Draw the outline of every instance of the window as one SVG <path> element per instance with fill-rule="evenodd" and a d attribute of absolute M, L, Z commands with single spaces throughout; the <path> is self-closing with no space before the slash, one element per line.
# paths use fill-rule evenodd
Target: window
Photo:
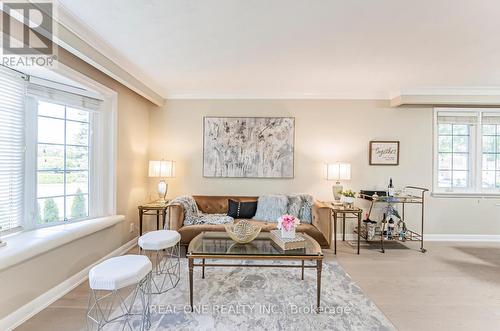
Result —
<path fill-rule="evenodd" d="M 115 190 L 116 126 L 116 107 L 117 93 L 81 75 L 67 72 L 79 82 L 78 87 L 71 86 L 28 76 L 0 65 L 0 234 L 43 226 L 49 226 L 67 222 L 116 214 Z M 93 90 L 81 88 L 84 83 Z M 104 96 L 94 91 L 103 91 Z"/>
<path fill-rule="evenodd" d="M 26 170 L 26 228 L 59 224 L 63 222 L 72 221 L 107 215 L 104 205 L 106 200 L 104 194 L 106 183 L 104 179 L 107 165 L 104 154 L 106 143 L 102 141 L 104 136 L 103 126 L 106 116 L 101 110 L 102 101 L 93 98 L 67 91 L 68 87 L 62 86 L 64 90 L 42 85 L 31 78 L 27 88 L 27 99 L 26 116 L 28 125 L 26 131 L 27 147 Z"/>
<path fill-rule="evenodd" d="M 483 113 L 482 120 L 482 178 L 481 183 L 483 190 L 500 190 L 500 114 L 490 113 Z"/>
<path fill-rule="evenodd" d="M 490 109 L 436 109 L 435 118 L 434 193 L 495 194 L 500 194 L 500 112 Z"/>
<path fill-rule="evenodd" d="M 89 178 L 89 145 L 90 117 L 88 111 L 73 108 L 48 102 L 38 101 L 37 106 L 37 169 L 36 173 L 37 211 L 36 221 L 38 224 L 87 218 L 88 214 Z"/>
<path fill-rule="evenodd" d="M 23 200 L 24 194 L 24 151 L 25 143 L 24 130 L 25 124 L 24 107 L 26 83 L 21 74 L 1 66 L 0 67 L 0 168 L 0 232 L 11 231 L 16 228 L 20 227 L 24 216 Z"/>

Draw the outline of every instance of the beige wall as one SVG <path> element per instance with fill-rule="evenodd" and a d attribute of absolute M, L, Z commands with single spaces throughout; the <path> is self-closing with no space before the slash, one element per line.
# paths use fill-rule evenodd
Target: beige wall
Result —
<path fill-rule="evenodd" d="M 60 61 L 73 69 L 110 88 L 118 93 L 118 106 L 117 125 L 118 129 L 117 150 L 117 190 L 116 195 L 117 213 L 126 216 L 126 221 L 122 224 L 120 245 L 126 242 L 138 234 L 137 227 L 133 234 L 129 232 L 129 223 L 138 221 L 137 204 L 147 201 L 147 191 L 145 185 L 147 177 L 148 148 L 149 140 L 149 121 L 150 111 L 157 107 L 142 97 L 66 51 L 59 50 L 59 56 Z"/>
<path fill-rule="evenodd" d="M 116 195 L 117 213 L 126 216 L 125 222 L 119 223 L 112 227 L 93 234 L 36 257 L 16 266 L 0 271 L 0 318 L 4 317 L 116 249 L 132 239 L 138 235 L 137 225 L 134 232 L 130 233 L 130 222 L 138 223 L 137 205 L 147 200 L 147 170 L 149 118 L 150 111 L 156 107 L 145 99 L 64 50 L 59 49 L 59 58 L 61 62 L 117 92 L 118 100 L 117 124 L 118 128 L 117 173 L 117 190 Z"/>
<path fill-rule="evenodd" d="M 177 178 L 170 180 L 169 196 L 184 194 L 229 194 L 256 195 L 265 193 L 310 192 L 320 199 L 331 199 L 331 183 L 323 179 L 323 162 L 328 161 L 346 161 L 352 163 L 352 180 L 344 185 L 355 190 L 364 189 L 385 189 L 391 176 L 396 186 L 413 185 L 431 188 L 432 181 L 432 108 L 391 108 L 386 101 L 288 100 L 170 100 L 163 109 L 153 110 L 150 117 L 150 157 L 155 158 L 166 158 L 177 160 Z M 203 116 L 292 116 L 296 118 L 295 157 L 295 179 L 218 179 L 202 177 Z M 500 234 L 500 223 L 498 217 L 497 200 L 487 199 L 444 199 L 430 198 L 426 214 L 427 218 L 425 233 L 432 234 Z M 401 156 L 400 167 L 368 166 L 368 141 L 377 139 L 401 140 Z M 150 181 L 149 192 L 154 195 L 154 181 Z M 366 203 L 358 202 L 366 207 Z"/>
<path fill-rule="evenodd" d="M 121 222 L 111 227 L 74 241 L 31 259 L 25 262 L 0 271 L 0 290 L 2 294 L 0 298 L 0 319 L 8 315 L 33 300 L 100 259 L 117 248 L 122 239 Z"/>

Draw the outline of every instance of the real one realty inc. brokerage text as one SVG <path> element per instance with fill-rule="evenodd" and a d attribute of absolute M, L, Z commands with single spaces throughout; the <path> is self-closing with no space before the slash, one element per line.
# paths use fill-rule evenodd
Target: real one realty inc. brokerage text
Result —
<path fill-rule="evenodd" d="M 152 313 L 162 314 L 187 313 L 214 314 L 237 314 L 241 315 L 250 314 L 279 314 L 283 313 L 292 314 L 314 314 L 318 313 L 317 308 L 313 305 L 307 306 L 301 306 L 293 304 L 232 304 L 210 305 L 193 305 L 193 311 L 191 311 L 191 306 L 186 305 L 162 304 L 160 305 L 151 305 L 150 308 Z M 349 314 L 352 309 L 348 306 L 324 306 L 319 309 L 319 313 L 342 315 Z"/>

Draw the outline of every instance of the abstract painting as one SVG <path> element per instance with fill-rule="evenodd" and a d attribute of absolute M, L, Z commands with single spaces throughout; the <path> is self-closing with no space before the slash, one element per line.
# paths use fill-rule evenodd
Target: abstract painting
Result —
<path fill-rule="evenodd" d="M 288 117 L 204 117 L 204 142 L 203 177 L 270 178 L 294 178 L 294 118 Z"/>

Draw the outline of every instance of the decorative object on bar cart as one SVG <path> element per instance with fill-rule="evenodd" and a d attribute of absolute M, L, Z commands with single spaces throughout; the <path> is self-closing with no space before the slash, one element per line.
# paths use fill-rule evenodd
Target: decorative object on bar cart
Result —
<path fill-rule="evenodd" d="M 271 238 L 281 249 L 286 250 L 300 249 L 305 247 L 305 241 L 304 237 L 300 234 L 296 234 L 294 238 L 282 238 L 281 236 L 281 232 L 278 230 L 270 230 Z"/>
<path fill-rule="evenodd" d="M 261 227 L 250 223 L 246 220 L 242 220 L 235 224 L 224 224 L 226 231 L 231 239 L 240 244 L 245 244 L 250 242 L 254 240 L 258 235 L 261 231 Z"/>
<path fill-rule="evenodd" d="M 351 190 L 341 191 L 341 200 L 345 208 L 353 208 L 356 196 L 356 193 Z"/>
<path fill-rule="evenodd" d="M 277 228 L 282 231 L 281 232 L 281 238 L 291 238 L 291 239 L 295 238 L 296 234 L 295 233 L 296 227 L 300 224 L 300 220 L 294 216 L 292 215 L 284 214 L 286 215 L 282 215 L 278 220 L 278 223 Z"/>
<path fill-rule="evenodd" d="M 387 223 L 387 229 L 384 233 L 384 239 L 390 239 L 397 238 L 402 241 L 406 241 L 407 228 L 406 224 L 404 220 L 400 215 L 398 211 L 392 203 L 391 199 L 388 200 L 388 205 L 384 208 L 384 212 L 385 218 L 383 222 Z"/>
<path fill-rule="evenodd" d="M 376 233 L 377 222 L 370 219 L 369 214 L 369 212 L 365 214 L 365 218 L 363 221 L 366 231 L 366 238 L 367 240 L 371 240 L 375 237 Z M 379 230 L 380 232 L 380 227 Z"/>
<path fill-rule="evenodd" d="M 351 179 L 351 165 L 348 163 L 344 163 L 339 162 L 331 164 L 326 164 L 326 180 L 335 180 L 336 182 L 332 187 L 333 196 L 335 201 L 340 201 L 341 197 L 341 192 L 343 191 L 343 187 L 340 181 L 342 180 L 347 181 Z"/>
<path fill-rule="evenodd" d="M 149 166 L 148 177 L 157 177 L 162 178 L 158 184 L 157 190 L 159 197 L 157 202 L 166 204 L 166 196 L 168 189 L 168 185 L 164 179 L 165 178 L 173 178 L 175 175 L 175 162 L 171 160 L 165 160 L 157 161 L 153 160 L 149 162 Z"/>

